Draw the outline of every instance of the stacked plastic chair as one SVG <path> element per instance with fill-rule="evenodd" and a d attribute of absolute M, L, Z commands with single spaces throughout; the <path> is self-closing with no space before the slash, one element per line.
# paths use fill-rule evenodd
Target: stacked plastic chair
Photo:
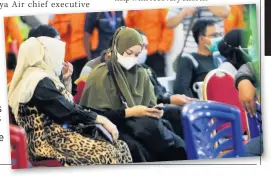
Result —
<path fill-rule="evenodd" d="M 18 127 L 14 125 L 10 124 L 10 131 L 11 149 L 12 147 L 11 153 L 12 165 L 12 169 L 21 169 L 28 168 L 27 146 L 26 142 L 25 135 L 24 131 Z"/>
<path fill-rule="evenodd" d="M 262 133 L 262 126 L 261 111 L 261 107 L 257 102 L 256 104 L 256 114 L 255 116 L 251 116 L 248 112 L 247 114 L 248 122 L 250 133 L 250 138 L 254 138 L 260 136 Z"/>
<path fill-rule="evenodd" d="M 242 141 L 242 135 L 240 119 L 240 113 L 239 109 L 233 106 L 221 103 L 210 101 L 196 101 L 188 104 L 183 108 L 182 117 L 185 140 L 188 159 L 211 159 L 220 157 L 224 158 L 229 157 L 245 157 L 246 155 Z M 230 126 L 217 130 L 217 128 L 227 123 Z M 228 138 L 222 143 L 218 143 L 219 140 L 226 137 Z M 232 150 L 223 153 L 230 148 Z M 233 136 L 228 137 L 229 133 Z M 224 153 L 224 155 L 220 155 Z"/>

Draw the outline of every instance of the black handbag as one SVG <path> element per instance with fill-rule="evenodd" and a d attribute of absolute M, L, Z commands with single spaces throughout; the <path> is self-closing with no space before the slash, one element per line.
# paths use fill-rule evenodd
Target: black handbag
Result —
<path fill-rule="evenodd" d="M 124 109 L 128 108 L 127 102 L 126 102 L 125 98 L 120 90 L 120 89 L 117 84 L 117 82 L 114 75 L 112 65 L 109 60 L 108 62 L 106 62 L 109 72 L 110 76 L 111 76 L 116 87 L 117 92 L 123 105 Z M 161 119 L 161 120 L 166 127 L 170 130 L 173 131 L 172 124 L 171 126 L 170 122 L 164 119 Z"/>
<path fill-rule="evenodd" d="M 138 118 L 140 117 L 132 117 L 130 118 L 125 120 L 125 122 L 122 128 L 128 133 L 134 137 L 138 140 L 139 140 L 149 149 L 154 152 L 161 152 L 168 147 L 173 145 L 176 143 L 172 132 L 171 127 L 167 121 L 163 119 L 160 119 L 148 117 Z M 112 63 L 109 61 L 106 63 L 109 70 L 109 73 L 111 76 L 115 85 L 121 101 L 124 107 L 124 108 L 128 108 L 125 98 L 121 92 L 119 87 L 118 86 L 113 72 Z"/>
<path fill-rule="evenodd" d="M 76 126 L 75 125 L 72 129 L 83 136 L 88 137 L 92 139 L 96 139 L 97 140 L 109 142 L 113 144 L 114 143 L 112 135 L 100 124 L 92 124 L 88 125 L 80 124 Z"/>

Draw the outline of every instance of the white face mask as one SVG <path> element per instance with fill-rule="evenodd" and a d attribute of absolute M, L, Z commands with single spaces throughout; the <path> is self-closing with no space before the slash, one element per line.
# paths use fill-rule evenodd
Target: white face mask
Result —
<path fill-rule="evenodd" d="M 137 57 L 125 57 L 118 53 L 117 52 L 118 61 L 126 70 L 130 70 L 132 67 L 136 65 L 138 61 Z"/>
<path fill-rule="evenodd" d="M 147 50 L 145 49 L 143 50 L 142 51 L 138 56 L 138 60 L 139 64 L 144 64 L 146 62 L 147 56 Z"/>

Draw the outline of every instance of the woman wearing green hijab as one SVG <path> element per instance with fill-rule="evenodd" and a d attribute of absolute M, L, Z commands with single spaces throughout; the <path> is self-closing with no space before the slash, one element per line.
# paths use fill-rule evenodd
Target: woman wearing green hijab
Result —
<path fill-rule="evenodd" d="M 137 64 L 137 56 L 141 53 L 143 46 L 143 40 L 140 34 L 134 29 L 125 27 L 121 27 L 116 32 L 114 36 L 111 50 L 112 52 L 110 60 L 97 66 L 90 74 L 83 92 L 80 103 L 83 106 L 91 109 L 109 118 L 118 127 L 120 134 L 120 138 L 127 142 L 132 154 L 134 162 L 168 160 L 179 160 L 186 159 L 186 155 L 183 140 L 172 132 L 166 123 L 161 118 L 163 115 L 163 111 L 156 108 L 156 98 L 153 86 L 144 68 Z"/>

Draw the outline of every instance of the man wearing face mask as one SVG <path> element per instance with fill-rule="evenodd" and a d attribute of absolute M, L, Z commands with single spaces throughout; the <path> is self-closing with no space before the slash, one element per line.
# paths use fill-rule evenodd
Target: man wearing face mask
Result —
<path fill-rule="evenodd" d="M 174 94 L 183 94 L 188 96 L 192 98 L 198 98 L 197 94 L 193 91 L 192 87 L 195 82 L 202 82 L 209 71 L 215 69 L 213 53 L 218 51 L 218 44 L 222 39 L 218 31 L 215 20 L 210 19 L 200 19 L 195 22 L 192 28 L 193 36 L 195 40 L 198 45 L 198 52 L 189 54 L 185 52 L 180 59 L 178 59 L 176 79 L 174 85 Z"/>

